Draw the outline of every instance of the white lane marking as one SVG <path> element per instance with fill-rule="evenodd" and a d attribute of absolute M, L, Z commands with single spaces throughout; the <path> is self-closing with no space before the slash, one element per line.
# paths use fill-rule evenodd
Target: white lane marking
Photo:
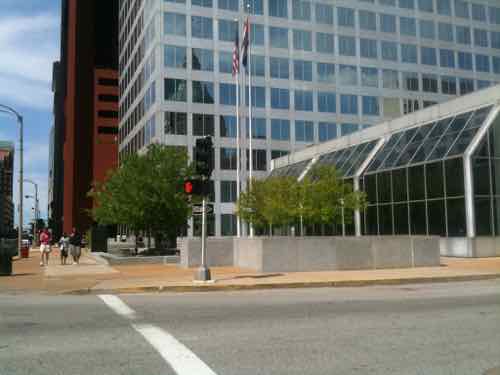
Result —
<path fill-rule="evenodd" d="M 136 312 L 123 302 L 119 297 L 112 295 L 99 295 L 98 297 L 112 310 L 119 315 L 132 320 L 136 318 Z"/>
<path fill-rule="evenodd" d="M 144 337 L 149 344 L 153 346 L 163 358 L 178 375 L 217 375 L 194 353 L 170 334 L 161 328 L 148 324 L 132 324 L 132 327 Z M 136 319 L 137 313 L 117 296 L 111 295 L 99 295 L 98 297 L 112 310 L 117 314 L 131 320 Z"/>
<path fill-rule="evenodd" d="M 159 353 L 167 362 L 178 375 L 216 375 L 207 365 L 188 348 L 167 332 L 155 326 L 146 324 L 133 324 L 134 329 L 142 335 Z"/>

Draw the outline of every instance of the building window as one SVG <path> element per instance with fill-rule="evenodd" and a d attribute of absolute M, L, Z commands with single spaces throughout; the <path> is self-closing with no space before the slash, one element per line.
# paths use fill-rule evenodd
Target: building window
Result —
<path fill-rule="evenodd" d="M 437 65 L 437 61 L 436 50 L 433 48 L 425 47 L 421 47 L 421 63 L 427 65 Z"/>
<path fill-rule="evenodd" d="M 343 36 L 339 36 L 338 38 L 339 46 L 339 54 L 343 56 L 356 56 L 356 41 L 354 37 Z"/>
<path fill-rule="evenodd" d="M 442 76 L 441 79 L 441 85 L 442 93 L 448 95 L 456 95 L 457 93 L 457 88 L 456 77 Z"/>
<path fill-rule="evenodd" d="M 252 107 L 255 108 L 265 108 L 266 104 L 266 88 L 264 87 L 257 86 L 253 86 L 251 87 L 252 95 Z M 245 91 L 246 103 L 248 106 L 248 86 L 247 86 Z"/>
<path fill-rule="evenodd" d="M 275 109 L 289 109 L 290 102 L 289 95 L 289 91 L 288 89 L 276 88 L 271 88 L 271 107 Z"/>
<path fill-rule="evenodd" d="M 287 9 L 288 4 L 287 0 L 268 0 L 269 14 L 269 15 L 273 17 L 288 18 L 288 14 Z"/>
<path fill-rule="evenodd" d="M 289 152 L 288 151 L 280 150 L 271 150 L 271 159 L 275 159 L 288 155 Z"/>
<path fill-rule="evenodd" d="M 492 56 L 492 64 L 493 72 L 496 74 L 500 74 L 500 57 Z"/>
<path fill-rule="evenodd" d="M 210 9 L 213 5 L 212 4 L 212 0 L 191 0 L 191 4 L 195 6 L 206 7 L 210 7 Z"/>
<path fill-rule="evenodd" d="M 237 198 L 237 182 L 235 181 L 221 181 L 220 183 L 221 191 L 221 195 L 220 199 L 221 203 L 232 203 L 236 202 Z"/>
<path fill-rule="evenodd" d="M 207 114 L 199 114 L 193 113 L 192 115 L 193 125 L 192 123 L 193 129 L 193 136 L 214 136 L 214 116 Z"/>
<path fill-rule="evenodd" d="M 361 40 L 360 38 L 360 51 L 361 57 L 375 59 L 379 58 L 378 57 L 377 40 L 367 39 L 362 38 Z"/>
<path fill-rule="evenodd" d="M 316 32 L 316 48 L 317 52 L 324 53 L 333 54 L 334 52 L 334 35 L 332 34 L 318 32 L 317 34 Z"/>
<path fill-rule="evenodd" d="M 383 41 L 381 42 L 382 58 L 383 60 L 394 61 L 398 61 L 398 50 L 397 43 L 395 42 Z"/>
<path fill-rule="evenodd" d="M 470 17 L 469 12 L 469 5 L 466 1 L 462 0 L 455 0 L 455 14 L 457 17 L 464 18 L 468 19 Z"/>
<path fill-rule="evenodd" d="M 296 122 L 295 120 L 295 138 L 297 142 L 314 142 L 314 127 L 313 122 L 307 121 L 301 121 L 297 120 Z"/>
<path fill-rule="evenodd" d="M 299 30 L 293 30 L 293 46 L 295 50 L 299 50 L 312 51 L 312 35 L 311 31 Z"/>
<path fill-rule="evenodd" d="M 185 36 L 186 34 L 186 16 L 182 14 L 172 13 L 164 13 L 164 33 L 172 35 Z"/>
<path fill-rule="evenodd" d="M 219 40 L 222 41 L 234 42 L 236 37 L 238 34 L 238 22 L 234 21 L 226 20 L 221 19 L 220 21 L 219 19 L 219 31 L 218 29 L 219 36 Z"/>
<path fill-rule="evenodd" d="M 457 43 L 466 45 L 470 45 L 471 43 L 471 37 L 470 28 L 463 26 L 456 26 L 456 37 Z"/>
<path fill-rule="evenodd" d="M 419 110 L 420 108 L 419 101 L 416 99 L 403 99 L 403 113 L 405 114 L 412 113 Z"/>
<path fill-rule="evenodd" d="M 468 70 L 472 71 L 473 67 L 472 59 L 472 55 L 471 53 L 463 52 L 458 52 L 458 67 L 463 70 Z"/>
<path fill-rule="evenodd" d="M 499 8 L 491 6 L 489 8 L 489 13 L 490 17 L 489 17 L 491 25 L 492 24 L 500 24 L 500 8 Z"/>
<path fill-rule="evenodd" d="M 294 103 L 294 107 L 296 111 L 313 111 L 313 93 L 312 91 L 300 90 L 295 90 Z"/>
<path fill-rule="evenodd" d="M 341 85 L 347 85 L 354 86 L 358 84 L 357 68 L 356 66 L 346 65 L 340 65 L 339 68 L 339 80 Z"/>
<path fill-rule="evenodd" d="M 271 119 L 271 137 L 273 140 L 288 141 L 290 140 L 290 124 L 289 120 L 279 119 Z"/>
<path fill-rule="evenodd" d="M 383 88 L 390 89 L 399 89 L 399 78 L 398 71 L 394 70 L 383 70 L 382 73 Z"/>
<path fill-rule="evenodd" d="M 236 84 L 220 83 L 219 86 L 220 104 L 223 105 L 228 105 L 235 106 L 236 104 Z"/>
<path fill-rule="evenodd" d="M 453 50 L 440 49 L 440 66 L 443 67 L 451 68 L 455 68 L 455 54 Z"/>
<path fill-rule="evenodd" d="M 210 71 L 214 71 L 213 52 L 214 51 L 205 49 L 193 48 L 192 51 L 192 70 Z"/>
<path fill-rule="evenodd" d="M 380 27 L 382 32 L 391 33 L 396 33 L 396 16 L 387 14 L 380 14 Z"/>
<path fill-rule="evenodd" d="M 358 103 L 357 96 L 355 95 L 341 95 L 340 99 L 341 101 L 341 113 L 344 114 L 350 114 L 357 115 L 358 113 Z"/>
<path fill-rule="evenodd" d="M 191 16 L 191 36 L 194 38 L 213 39 L 213 27 L 212 18 L 197 16 Z M 234 39 L 234 33 L 233 35 L 233 41 Z"/>
<path fill-rule="evenodd" d="M 435 39 L 435 25 L 434 21 L 426 20 L 421 20 L 419 21 L 420 25 L 420 37 L 422 38 L 431 39 Z"/>
<path fill-rule="evenodd" d="M 436 0 L 437 6 L 437 10 L 438 14 L 445 15 L 451 15 L 451 5 L 450 1 L 452 0 Z"/>
<path fill-rule="evenodd" d="M 251 24 L 250 27 L 251 31 L 250 36 L 250 40 L 252 45 L 258 45 L 263 46 L 264 44 L 264 26 L 260 24 Z"/>
<path fill-rule="evenodd" d="M 335 93 L 331 92 L 318 92 L 318 111 L 320 112 L 335 113 L 336 111 L 336 97 Z"/>
<path fill-rule="evenodd" d="M 296 80 L 307 81 L 312 81 L 312 62 L 308 61 L 298 60 L 294 60 L 294 79 Z"/>
<path fill-rule="evenodd" d="M 236 215 L 232 214 L 221 214 L 221 235 L 224 236 L 235 236 L 237 233 L 237 220 Z"/>
<path fill-rule="evenodd" d="M 477 80 L 477 89 L 479 90 L 490 87 L 491 86 L 491 82 L 484 80 Z"/>
<path fill-rule="evenodd" d="M 362 96 L 362 103 L 363 115 L 367 115 L 378 116 L 379 114 L 379 105 L 378 98 L 373 96 Z"/>
<path fill-rule="evenodd" d="M 319 141 L 322 142 L 337 138 L 337 127 L 335 123 L 321 122 L 318 125 L 318 131 Z"/>
<path fill-rule="evenodd" d="M 396 0 L 379 0 L 379 4 L 381 5 L 394 7 L 395 5 L 396 7 Z"/>
<path fill-rule="evenodd" d="M 192 103 L 213 104 L 214 102 L 214 90 L 212 82 L 194 81 L 192 83 Z"/>
<path fill-rule="evenodd" d="M 170 45 L 166 45 L 164 49 L 164 65 L 168 67 L 181 69 L 185 69 L 187 65 L 186 54 L 186 48 L 184 47 L 174 46 Z"/>
<path fill-rule="evenodd" d="M 475 54 L 476 66 L 476 71 L 489 73 L 490 71 L 490 60 L 489 56 L 485 55 L 481 55 L 477 54 L 476 56 Z"/>
<path fill-rule="evenodd" d="M 272 78 L 285 79 L 289 79 L 289 60 L 286 58 L 270 57 L 270 74 Z"/>
<path fill-rule="evenodd" d="M 400 17 L 400 31 L 401 35 L 412 36 L 416 36 L 416 20 L 413 18 L 404 17 Z"/>
<path fill-rule="evenodd" d="M 376 19 L 376 14 L 373 12 L 361 10 L 359 10 L 359 25 L 360 29 L 364 30 L 375 31 L 377 30 Z"/>
<path fill-rule="evenodd" d="M 270 27 L 269 30 L 271 47 L 288 49 L 288 29 L 284 28 L 274 27 Z"/>
<path fill-rule="evenodd" d="M 249 0 L 244 3 L 247 4 L 251 6 L 244 11 L 249 11 L 250 14 L 259 15 L 263 15 L 263 0 Z"/>
<path fill-rule="evenodd" d="M 472 9 L 472 18 L 477 21 L 487 21 L 486 8 L 486 6 L 481 4 L 477 4 L 471 3 Z"/>
<path fill-rule="evenodd" d="M 164 119 L 164 134 L 181 135 L 187 135 L 187 114 L 179 112 L 165 112 Z"/>
<path fill-rule="evenodd" d="M 415 5 L 414 0 L 399 0 L 399 6 L 400 8 L 409 9 L 414 9 L 415 7 Z"/>
<path fill-rule="evenodd" d="M 442 22 L 438 23 L 438 34 L 439 40 L 447 42 L 453 42 L 454 40 L 453 29 L 453 25 L 446 23 L 440 23 Z"/>
<path fill-rule="evenodd" d="M 395 118 L 401 116 L 400 102 L 400 98 L 390 98 L 384 97 L 383 100 L 383 111 L 384 117 L 389 118 Z"/>
<path fill-rule="evenodd" d="M 339 7 L 337 7 L 338 24 L 339 26 L 355 28 L 355 13 L 354 9 Z"/>
<path fill-rule="evenodd" d="M 461 78 L 459 79 L 460 89 L 460 95 L 464 95 L 470 93 L 474 91 L 474 81 L 471 79 Z"/>
<path fill-rule="evenodd" d="M 378 87 L 378 69 L 376 68 L 366 67 L 362 67 L 361 70 L 361 85 L 367 87 Z"/>
<path fill-rule="evenodd" d="M 402 62 L 407 63 L 417 64 L 417 47 L 416 45 L 408 44 L 402 44 L 401 46 Z"/>
<path fill-rule="evenodd" d="M 220 123 L 220 136 L 226 138 L 236 138 L 237 134 L 237 124 L 236 117 L 234 116 L 225 115 L 219 117 Z"/>
<path fill-rule="evenodd" d="M 218 8 L 221 9 L 233 11 L 237 12 L 239 9 L 239 0 L 218 0 Z"/>
<path fill-rule="evenodd" d="M 423 74 L 422 77 L 422 88 L 424 92 L 438 93 L 438 81 L 437 76 L 429 74 Z"/>
<path fill-rule="evenodd" d="M 267 139 L 266 120 L 265 118 L 252 118 L 252 138 L 255 139 L 260 139 L 264 140 Z M 249 126 L 248 117 L 246 120 L 246 136 L 248 139 L 249 133 Z"/>
<path fill-rule="evenodd" d="M 403 87 L 405 90 L 412 91 L 418 91 L 420 90 L 419 85 L 419 80 L 418 75 L 417 73 L 409 72 L 404 72 L 402 73 L 403 83 Z"/>
<path fill-rule="evenodd" d="M 267 171 L 267 152 L 265 149 L 259 150 L 261 149 L 253 149 L 252 152 L 252 166 L 253 170 L 262 171 Z M 249 169 L 249 150 L 246 150 L 247 160 L 247 169 Z"/>
<path fill-rule="evenodd" d="M 349 134 L 351 134 L 359 130 L 359 126 L 356 124 L 348 123 L 344 123 L 340 125 L 340 128 L 341 136 L 345 136 Z"/>
<path fill-rule="evenodd" d="M 232 54 L 233 53 L 220 51 L 219 54 L 219 72 L 222 73 L 231 73 L 232 75 Z"/>
<path fill-rule="evenodd" d="M 265 75 L 265 60 L 264 56 L 256 55 L 252 55 L 250 56 L 251 60 L 251 67 L 252 75 L 255 76 L 264 77 Z"/>
<path fill-rule="evenodd" d="M 237 168 L 237 152 L 236 148 L 220 148 L 220 169 L 223 170 L 236 170 Z"/>
<path fill-rule="evenodd" d="M 307 0 L 293 0 L 292 3 L 292 18 L 295 20 L 310 21 L 311 17 L 311 2 Z"/>
<path fill-rule="evenodd" d="M 335 66 L 334 64 L 326 63 L 317 63 L 317 78 L 319 82 L 327 82 L 331 83 L 335 82 Z"/>
<path fill-rule="evenodd" d="M 178 79 L 165 79 L 165 100 L 170 101 L 179 101 L 186 102 L 187 100 L 186 80 Z"/>
<path fill-rule="evenodd" d="M 316 22 L 322 24 L 333 25 L 334 19 L 333 10 L 333 6 L 325 4 L 318 3 L 315 5 L 316 11 L 315 10 L 316 18 Z"/>
<path fill-rule="evenodd" d="M 490 34 L 491 40 L 491 47 L 496 49 L 500 49 L 500 32 L 494 32 L 493 30 Z"/>
<path fill-rule="evenodd" d="M 431 13 L 434 12 L 433 0 L 418 0 L 418 8 L 420 11 L 429 12 Z"/>
<path fill-rule="evenodd" d="M 475 46 L 484 47 L 488 47 L 488 32 L 485 30 L 479 29 L 475 29 L 473 30 L 474 34 L 474 44 Z"/>

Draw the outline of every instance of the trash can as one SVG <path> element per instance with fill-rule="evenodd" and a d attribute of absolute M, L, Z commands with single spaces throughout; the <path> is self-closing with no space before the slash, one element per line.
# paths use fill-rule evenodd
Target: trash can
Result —
<path fill-rule="evenodd" d="M 23 259 L 25 259 L 29 258 L 30 249 L 29 242 L 23 240 L 21 247 L 20 253 L 20 257 Z"/>
<path fill-rule="evenodd" d="M 0 276 L 12 276 L 12 257 L 16 254 L 17 246 L 17 242 L 14 240 L 10 240 L 0 239 Z"/>

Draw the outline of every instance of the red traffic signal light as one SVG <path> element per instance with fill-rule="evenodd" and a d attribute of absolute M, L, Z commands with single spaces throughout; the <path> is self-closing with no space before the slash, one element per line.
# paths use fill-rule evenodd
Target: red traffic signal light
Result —
<path fill-rule="evenodd" d="M 193 182 L 191 181 L 186 181 L 184 184 L 184 192 L 189 195 L 193 194 Z"/>

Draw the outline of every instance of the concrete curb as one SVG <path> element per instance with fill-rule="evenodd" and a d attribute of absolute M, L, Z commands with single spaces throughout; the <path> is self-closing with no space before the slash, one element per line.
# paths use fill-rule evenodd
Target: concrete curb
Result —
<path fill-rule="evenodd" d="M 500 279 L 500 274 L 486 274 L 484 275 L 446 276 L 442 277 L 420 277 L 400 279 L 357 280 L 329 281 L 296 282 L 249 284 L 232 284 L 218 285 L 215 283 L 208 284 L 178 285 L 165 285 L 107 289 L 98 289 L 92 288 L 68 291 L 61 294 L 80 295 L 117 294 L 158 293 L 166 292 L 175 293 L 198 292 L 233 291 L 284 289 L 342 287 L 359 287 L 383 285 L 401 285 L 412 284 L 435 283 L 476 281 Z"/>

